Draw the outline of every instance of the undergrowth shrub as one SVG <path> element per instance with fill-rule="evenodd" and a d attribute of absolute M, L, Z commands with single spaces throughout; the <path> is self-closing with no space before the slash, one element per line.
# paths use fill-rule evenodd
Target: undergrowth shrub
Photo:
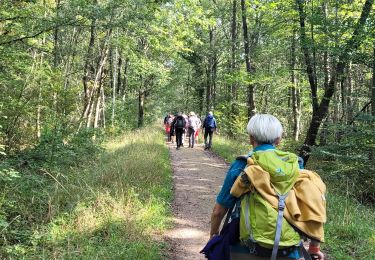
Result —
<path fill-rule="evenodd" d="M 375 205 L 375 177 L 375 166 L 374 162 L 375 158 L 375 118 L 368 116 L 358 117 L 355 125 L 351 126 L 334 124 L 329 125 L 330 132 L 337 133 L 327 141 L 327 145 L 316 147 L 313 152 L 313 156 L 322 162 L 318 165 L 320 171 L 325 172 L 324 177 L 331 182 L 335 184 L 335 188 L 337 192 L 349 192 L 361 202 Z"/>
<path fill-rule="evenodd" d="M 32 150 L 25 151 L 16 157 L 2 161 L 2 169 L 11 169 L 10 166 L 14 167 L 14 172 L 8 172 L 10 177 L 0 179 L 1 190 L 0 203 L 0 228 L 0 258 L 44 258 L 48 259 L 101 258 L 158 259 L 162 258 L 161 249 L 164 245 L 153 238 L 168 225 L 169 203 L 171 196 L 171 172 L 168 154 L 161 131 L 147 129 L 124 135 L 112 142 L 108 142 L 104 147 L 99 147 L 92 138 L 93 134 L 88 132 L 69 140 L 54 136 L 45 137 L 44 141 Z M 43 154 L 44 150 L 49 155 Z"/>

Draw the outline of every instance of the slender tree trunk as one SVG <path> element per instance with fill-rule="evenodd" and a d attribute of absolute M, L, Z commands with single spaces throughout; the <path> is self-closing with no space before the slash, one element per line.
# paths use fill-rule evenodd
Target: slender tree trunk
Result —
<path fill-rule="evenodd" d="M 310 85 L 312 101 L 313 114 L 317 112 L 318 106 L 318 101 L 316 79 L 316 75 L 314 72 L 314 66 L 313 61 L 311 58 L 310 52 L 309 45 L 306 34 L 306 25 L 305 27 L 306 14 L 304 10 L 304 5 L 305 1 L 303 0 L 296 0 L 298 8 L 300 21 L 300 33 L 301 49 L 302 49 L 305 60 L 306 66 L 306 70 L 308 78 Z"/>
<path fill-rule="evenodd" d="M 72 49 L 70 50 L 72 54 L 67 56 L 66 60 L 64 74 L 64 89 L 65 91 L 68 87 L 69 83 L 69 72 L 70 74 L 72 64 L 74 60 L 74 58 L 76 54 L 76 49 L 78 38 L 78 31 L 76 27 L 73 27 L 73 30 L 70 41 L 70 45 Z"/>
<path fill-rule="evenodd" d="M 117 69 L 118 67 L 117 74 L 117 85 L 116 92 L 117 96 L 120 96 L 121 92 L 120 93 L 122 84 L 121 78 L 122 79 L 121 73 L 122 63 L 122 58 L 120 52 L 119 54 L 118 62 Z"/>
<path fill-rule="evenodd" d="M 241 0 L 242 20 L 243 29 L 244 45 L 245 59 L 246 69 L 248 76 L 249 80 L 251 79 L 252 69 L 250 58 L 249 36 L 248 32 L 247 21 L 247 15 L 246 0 Z M 248 118 L 250 119 L 255 113 L 254 89 L 254 86 L 250 83 L 248 83 L 247 90 L 247 98 Z"/>
<path fill-rule="evenodd" d="M 83 81 L 84 93 L 84 110 L 83 114 L 86 114 L 89 109 L 88 109 L 90 106 L 89 102 L 90 96 L 90 92 L 89 88 L 88 83 L 90 79 L 90 65 L 92 61 L 92 53 L 94 48 L 95 38 L 95 25 L 96 21 L 94 18 L 91 23 L 90 32 L 90 39 L 89 43 L 85 60 L 84 71 Z M 85 116 L 86 115 L 82 116 L 85 117 Z"/>
<path fill-rule="evenodd" d="M 216 107 L 216 95 L 217 87 L 216 83 L 217 73 L 217 65 L 218 63 L 216 49 L 214 51 L 212 73 L 212 90 L 213 106 Z"/>
<path fill-rule="evenodd" d="M 125 58 L 124 66 L 123 77 L 122 89 L 121 91 L 122 99 L 124 102 L 126 98 L 127 86 L 127 76 L 128 76 L 127 74 L 128 70 L 129 62 L 128 58 Z"/>
<path fill-rule="evenodd" d="M 350 62 L 348 67 L 347 80 L 347 93 L 346 97 L 347 113 L 346 111 L 347 116 L 346 120 L 348 124 L 352 119 L 353 117 L 353 96 L 352 98 L 353 92 L 353 87 L 352 68 L 352 63 Z"/>
<path fill-rule="evenodd" d="M 206 69 L 206 92 L 205 90 L 206 96 L 206 106 L 207 110 L 211 110 L 211 103 L 212 99 L 211 90 L 210 78 L 211 78 L 210 72 L 210 68 L 208 68 L 212 65 L 210 65 L 210 60 L 212 59 L 209 59 L 209 61 L 207 65 L 208 66 Z"/>
<path fill-rule="evenodd" d="M 292 102 L 293 126 L 293 137 L 295 141 L 298 141 L 300 132 L 300 118 L 298 97 L 299 93 L 297 83 L 295 72 L 296 66 L 296 32 L 294 31 L 293 33 L 291 47 L 291 96 Z"/>
<path fill-rule="evenodd" d="M 371 90 L 372 100 L 371 98 L 372 103 L 371 108 L 372 108 L 371 110 L 372 116 L 375 116 L 375 46 L 373 49 L 373 66 L 372 71 L 373 69 L 372 74 L 372 86 Z"/>
<path fill-rule="evenodd" d="M 343 120 L 344 122 L 346 119 L 347 113 L 347 106 L 346 102 L 347 92 L 347 78 L 343 75 L 340 81 L 340 93 L 338 93 L 337 102 L 338 105 L 340 106 L 341 103 L 341 117 Z M 337 114 L 337 119 L 340 118 L 339 114 Z"/>
<path fill-rule="evenodd" d="M 40 140 L 41 136 L 41 114 L 42 104 L 41 106 L 42 100 L 42 87 L 41 82 L 38 82 L 38 96 L 37 109 L 36 128 L 36 135 L 38 140 Z M 44 65 L 44 55 L 43 51 L 40 55 L 40 67 L 42 68 Z M 42 40 L 42 45 L 45 45 L 46 43 L 46 35 L 44 32 Z M 46 10 L 46 1 L 44 0 L 43 3 L 43 5 L 45 9 Z M 44 14 L 44 18 L 46 18 L 47 17 L 47 13 L 45 10 Z M 34 59 L 37 57 L 35 53 L 34 58 Z"/>
<path fill-rule="evenodd" d="M 91 127 L 92 119 L 93 112 L 94 110 L 95 100 L 89 99 L 91 100 L 93 100 L 89 102 L 88 112 L 86 124 L 86 127 L 89 128 Z"/>
<path fill-rule="evenodd" d="M 144 124 L 144 107 L 145 95 L 145 91 L 141 89 L 138 92 L 138 106 L 139 104 L 138 113 L 138 126 L 139 128 L 143 126 Z"/>
<path fill-rule="evenodd" d="M 38 140 L 40 140 L 41 136 L 41 111 L 42 105 L 41 107 L 42 97 L 42 88 L 41 84 L 38 84 L 38 101 L 37 110 L 36 127 L 36 135 Z M 40 65 L 42 68 L 43 64 L 43 54 L 41 54 L 40 61 Z M 43 44 L 45 44 L 45 38 L 43 38 Z"/>
<path fill-rule="evenodd" d="M 238 107 L 237 100 L 238 96 L 237 89 L 236 70 L 237 63 L 236 59 L 237 43 L 237 0 L 233 0 L 232 3 L 232 12 L 231 35 L 231 57 L 230 70 L 232 78 L 232 81 L 230 85 L 230 96 L 229 94 L 230 100 L 231 108 L 229 112 L 230 123 L 234 123 L 238 114 Z M 233 128 L 230 128 L 229 136 L 230 135 L 234 136 Z"/>
<path fill-rule="evenodd" d="M 232 5 L 232 16 L 231 35 L 231 71 L 233 77 L 236 69 L 236 63 L 237 35 L 237 0 L 233 0 Z M 236 102 L 237 94 L 237 85 L 235 82 L 231 82 L 231 93 L 232 97 L 231 97 L 234 103 Z"/>
<path fill-rule="evenodd" d="M 116 87 L 117 81 L 116 83 L 117 77 L 117 73 L 118 55 L 118 49 L 116 46 L 115 51 L 115 59 L 113 63 L 114 65 L 113 74 L 113 78 L 112 95 L 112 111 L 111 122 L 111 126 L 114 127 L 115 117 L 115 113 L 116 97 L 116 93 L 117 85 Z"/>
<path fill-rule="evenodd" d="M 212 28 L 210 28 L 209 33 L 209 37 L 210 51 L 208 61 L 208 66 L 206 76 L 207 76 L 206 87 L 206 102 L 207 110 L 211 110 L 212 104 L 213 80 L 213 76 L 214 58 L 214 45 L 213 41 L 214 37 L 214 29 Z"/>
<path fill-rule="evenodd" d="M 314 19 L 311 19 L 310 26 L 311 41 L 312 57 L 312 62 L 313 72 L 315 83 L 314 83 L 317 88 L 318 88 L 318 81 L 316 65 L 316 48 L 314 32 Z M 315 17 L 314 4 L 314 0 L 310 0 L 311 4 L 311 13 L 313 17 Z"/>
<path fill-rule="evenodd" d="M 101 52 L 97 62 L 96 75 L 93 84 L 92 88 L 87 97 L 87 100 L 84 112 L 82 118 L 88 118 L 86 126 L 90 128 L 93 110 L 94 96 L 100 86 L 100 83 L 103 75 L 104 67 L 106 63 L 108 56 L 109 49 L 108 48 L 108 41 L 111 35 L 113 29 L 109 29 L 111 30 L 108 30 L 102 44 L 101 48 Z"/>
<path fill-rule="evenodd" d="M 105 128 L 106 128 L 106 101 L 105 92 L 103 88 L 101 92 L 102 98 L 102 127 Z"/>
<path fill-rule="evenodd" d="M 323 54 L 323 64 L 324 82 L 324 87 L 325 91 L 328 87 L 329 81 L 329 59 L 328 52 L 325 50 Z M 324 28 L 324 33 L 328 34 L 328 29 L 326 25 L 327 25 L 328 10 L 327 3 L 325 2 L 322 7 L 323 9 L 324 20 L 325 19 L 323 30 Z"/>
<path fill-rule="evenodd" d="M 97 92 L 96 104 L 95 113 L 94 125 L 93 126 L 94 128 L 98 128 L 99 126 L 100 117 L 101 113 L 101 108 L 102 90 L 103 88 L 101 83 L 100 81 L 100 85 Z"/>
<path fill-rule="evenodd" d="M 53 64 L 54 68 L 57 68 L 58 64 L 58 54 L 59 36 L 59 28 L 57 25 L 54 30 L 54 44 L 53 57 L 54 55 Z M 56 16 L 58 20 L 60 16 L 60 0 L 57 0 L 55 1 L 56 5 Z"/>

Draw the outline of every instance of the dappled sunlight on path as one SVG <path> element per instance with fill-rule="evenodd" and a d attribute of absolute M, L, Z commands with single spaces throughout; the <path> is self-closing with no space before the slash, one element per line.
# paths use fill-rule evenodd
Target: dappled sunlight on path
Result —
<path fill-rule="evenodd" d="M 166 240 L 170 246 L 170 250 L 168 253 L 168 259 L 205 259 L 203 255 L 199 253 L 209 239 L 210 217 L 216 196 L 220 189 L 224 179 L 227 168 L 228 167 L 224 161 L 214 156 L 208 151 L 204 151 L 202 147 L 198 145 L 192 149 L 187 147 L 176 150 L 174 145 L 168 144 L 170 149 L 171 159 L 174 172 L 173 176 L 174 182 L 174 199 L 172 207 L 174 215 L 173 222 L 173 228 L 166 233 Z"/>

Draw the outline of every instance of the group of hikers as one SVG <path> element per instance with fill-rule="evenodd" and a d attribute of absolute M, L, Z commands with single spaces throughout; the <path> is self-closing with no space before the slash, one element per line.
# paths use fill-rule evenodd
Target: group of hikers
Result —
<path fill-rule="evenodd" d="M 292 153 L 279 150 L 275 148 L 280 144 L 283 132 L 282 125 L 277 118 L 269 114 L 257 114 L 250 118 L 246 129 L 253 149 L 247 154 L 236 158 L 232 163 L 226 175 L 224 182 L 218 195 L 211 216 L 210 239 L 201 252 L 209 259 L 216 260 L 275 259 L 309 259 L 324 260 L 325 256 L 320 249 L 320 243 L 324 241 L 324 232 L 323 225 L 326 221 L 326 204 L 325 197 L 326 187 L 319 175 L 314 172 L 304 169 L 303 159 Z M 180 123 L 179 120 L 184 117 L 182 113 L 178 113 L 167 126 L 171 126 L 176 133 L 177 149 L 181 146 L 182 127 L 188 130 L 190 148 L 194 146 L 194 141 L 192 137 L 200 127 L 200 120 L 194 113 L 190 113 L 187 119 Z M 212 136 L 216 123 L 208 125 L 213 115 L 210 111 L 201 127 L 205 129 L 205 147 L 211 147 Z M 305 246 L 302 241 L 309 241 Z M 207 136 L 211 137 L 207 143 Z M 308 250 L 304 247 L 308 245 Z"/>
<path fill-rule="evenodd" d="M 202 122 L 201 118 L 193 112 L 190 112 L 188 116 L 185 113 L 179 112 L 174 115 L 170 112 L 164 119 L 164 125 L 168 141 L 173 143 L 176 142 L 176 149 L 179 149 L 184 146 L 185 137 L 188 136 L 189 142 L 188 148 L 194 148 L 195 143 L 198 143 L 199 132 L 201 128 L 204 129 L 204 149 L 206 150 L 211 149 L 212 143 L 213 133 L 217 131 L 217 125 L 216 120 L 211 111 L 210 111 Z"/>

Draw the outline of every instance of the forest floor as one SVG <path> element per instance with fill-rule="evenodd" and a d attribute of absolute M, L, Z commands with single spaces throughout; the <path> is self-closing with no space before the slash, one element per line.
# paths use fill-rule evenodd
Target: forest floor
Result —
<path fill-rule="evenodd" d="M 174 226 L 166 234 L 166 240 L 169 245 L 168 259 L 205 259 L 203 255 L 198 252 L 205 246 L 209 238 L 211 212 L 215 202 L 216 196 L 220 189 L 224 179 L 228 166 L 225 161 L 209 151 L 205 151 L 202 144 L 195 145 L 195 148 L 188 148 L 188 141 L 185 139 L 185 145 L 181 149 L 177 150 L 175 144 L 168 143 L 173 170 L 174 198 L 172 206 Z"/>

